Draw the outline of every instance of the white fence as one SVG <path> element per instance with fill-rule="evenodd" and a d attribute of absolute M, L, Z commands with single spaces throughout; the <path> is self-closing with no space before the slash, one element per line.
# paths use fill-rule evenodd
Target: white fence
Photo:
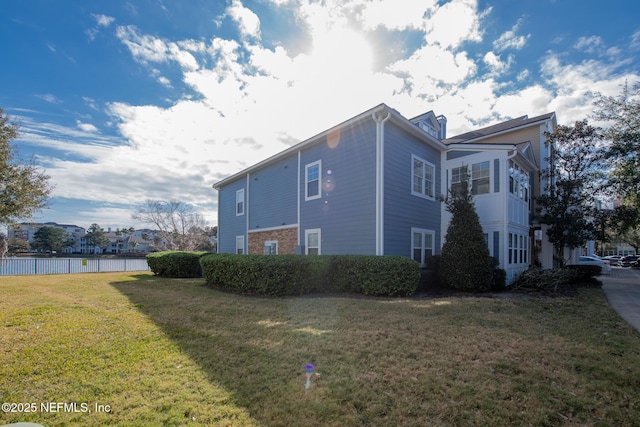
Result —
<path fill-rule="evenodd" d="M 111 272 L 146 271 L 150 270 L 145 258 L 123 258 L 119 259 L 101 258 L 86 259 L 80 258 L 27 258 L 17 257 L 15 258 L 5 258 L 0 261 L 0 276 L 21 275 L 69 274 L 74 273 Z"/>

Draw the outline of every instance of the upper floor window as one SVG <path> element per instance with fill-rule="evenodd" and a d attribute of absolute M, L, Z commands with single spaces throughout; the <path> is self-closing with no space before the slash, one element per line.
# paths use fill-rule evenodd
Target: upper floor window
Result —
<path fill-rule="evenodd" d="M 310 200 L 322 197 L 321 196 L 320 189 L 321 165 L 321 161 L 316 161 L 305 166 L 305 200 Z"/>
<path fill-rule="evenodd" d="M 463 167 L 453 168 L 451 174 L 451 191 L 455 193 L 455 192 L 459 191 L 463 184 L 467 183 L 468 177 L 468 170 L 467 166 L 461 166 Z"/>
<path fill-rule="evenodd" d="M 430 198 L 435 198 L 435 166 L 432 164 L 416 156 L 412 156 L 412 194 L 415 195 Z"/>
<path fill-rule="evenodd" d="M 471 173 L 471 177 L 472 183 L 471 191 L 473 195 L 486 194 L 490 192 L 490 164 L 489 160 L 484 162 L 478 163 L 472 165 Z"/>
<path fill-rule="evenodd" d="M 236 191 L 236 214 L 237 216 L 244 215 L 244 189 L 241 189 Z"/>
<path fill-rule="evenodd" d="M 527 202 L 529 201 L 529 176 L 519 165 L 512 161 L 509 161 L 509 192 L 515 196 Z"/>

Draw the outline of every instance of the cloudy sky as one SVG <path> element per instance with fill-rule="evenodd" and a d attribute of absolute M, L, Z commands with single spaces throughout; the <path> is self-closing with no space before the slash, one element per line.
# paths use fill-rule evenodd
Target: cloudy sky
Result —
<path fill-rule="evenodd" d="M 130 218 L 133 207 L 146 199 L 180 200 L 191 204 L 215 226 L 217 195 L 211 185 L 227 176 L 383 102 L 410 118 L 430 110 L 447 116 L 449 136 L 524 114 L 532 116 L 555 111 L 561 125 L 588 117 L 592 110 L 591 90 L 615 96 L 624 82 L 640 80 L 640 3 L 616 0 L 605 3 L 587 0 L 188 0 L 101 1 L 97 0 L 0 0 L 0 107 L 20 124 L 21 138 L 15 142 L 24 158 L 33 155 L 55 184 L 51 205 L 32 220 L 71 223 L 86 227 L 95 222 L 104 227 L 141 227 Z"/>

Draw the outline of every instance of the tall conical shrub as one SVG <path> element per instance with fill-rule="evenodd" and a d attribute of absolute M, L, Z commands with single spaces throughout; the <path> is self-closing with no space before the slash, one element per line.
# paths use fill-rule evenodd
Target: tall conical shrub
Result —
<path fill-rule="evenodd" d="M 441 256 L 440 272 L 443 285 L 453 289 L 470 292 L 482 292 L 489 291 L 492 286 L 492 271 L 490 255 L 473 201 L 472 195 L 469 189 L 468 178 L 465 177 L 460 185 L 450 192 L 445 202 L 446 208 L 452 215 L 443 246 Z"/>

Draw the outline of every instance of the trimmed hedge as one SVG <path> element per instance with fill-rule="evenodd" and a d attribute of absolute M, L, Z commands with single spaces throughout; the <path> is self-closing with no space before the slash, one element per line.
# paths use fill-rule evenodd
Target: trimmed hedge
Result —
<path fill-rule="evenodd" d="M 599 274 L 601 270 L 600 266 L 582 265 L 568 265 L 564 269 L 549 269 L 545 270 L 538 268 L 533 268 L 523 272 L 510 287 L 513 289 L 519 289 L 533 291 L 545 291 L 558 292 L 559 288 L 568 287 L 591 286 L 599 286 L 602 284 L 593 277 Z"/>
<path fill-rule="evenodd" d="M 200 257 L 207 254 L 206 252 L 163 251 L 165 252 L 159 252 L 151 253 L 146 256 L 147 262 L 152 272 L 158 276 L 170 278 L 187 278 L 202 277 L 202 270 L 200 264 Z"/>
<path fill-rule="evenodd" d="M 416 291 L 420 278 L 420 271 L 418 263 L 405 257 L 348 255 L 344 256 L 316 256 L 282 255 L 275 256 L 251 255 L 217 254 L 202 257 L 201 262 L 204 277 L 207 284 L 236 292 L 276 296 L 318 293 L 357 293 L 367 295 L 389 296 L 410 295 Z"/>

